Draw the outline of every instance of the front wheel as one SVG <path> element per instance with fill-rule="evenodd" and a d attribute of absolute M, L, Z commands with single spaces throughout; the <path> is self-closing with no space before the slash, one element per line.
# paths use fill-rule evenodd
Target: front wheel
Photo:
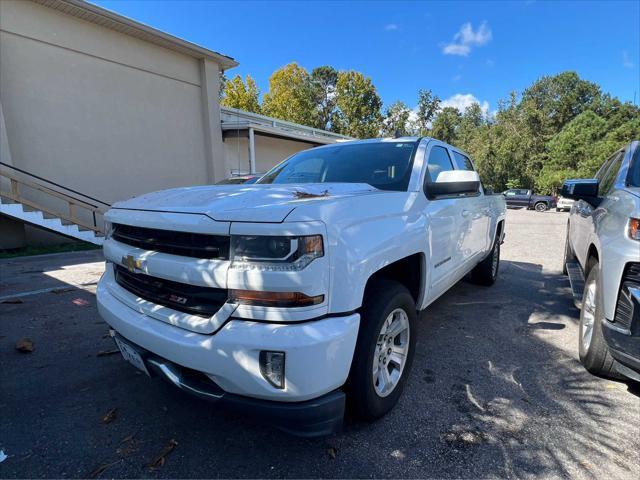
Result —
<path fill-rule="evenodd" d="M 536 211 L 541 213 L 546 211 L 548 208 L 547 204 L 543 202 L 537 202 L 534 207 Z"/>
<path fill-rule="evenodd" d="M 610 353 L 602 331 L 602 323 L 604 319 L 599 263 L 595 262 L 591 267 L 586 281 L 583 295 L 579 326 L 579 360 L 590 373 L 597 375 L 618 378 L 614 360 Z"/>
<path fill-rule="evenodd" d="M 381 417 L 393 408 L 401 396 L 413 359 L 415 349 L 417 312 L 414 300 L 408 290 L 398 282 L 386 279 L 374 279 L 366 292 L 361 313 L 360 327 L 348 384 L 350 406 L 355 415 L 365 420 L 371 420 Z"/>

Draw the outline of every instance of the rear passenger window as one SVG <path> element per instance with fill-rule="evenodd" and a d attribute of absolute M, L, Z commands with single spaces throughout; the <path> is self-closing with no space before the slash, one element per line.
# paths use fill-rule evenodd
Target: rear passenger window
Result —
<path fill-rule="evenodd" d="M 453 155 L 457 164 L 460 169 L 465 170 L 474 171 L 474 168 L 472 163 L 470 159 L 466 156 L 459 153 L 455 151 L 452 151 Z"/>
<path fill-rule="evenodd" d="M 624 150 L 617 153 L 602 176 L 599 186 L 598 195 L 603 196 L 607 195 L 612 189 L 618 174 L 624 157 L 625 152 Z"/>
<path fill-rule="evenodd" d="M 454 170 L 452 162 L 446 149 L 439 146 L 434 146 L 430 153 L 427 166 L 427 182 L 435 182 L 439 173 L 443 171 L 449 171 Z"/>

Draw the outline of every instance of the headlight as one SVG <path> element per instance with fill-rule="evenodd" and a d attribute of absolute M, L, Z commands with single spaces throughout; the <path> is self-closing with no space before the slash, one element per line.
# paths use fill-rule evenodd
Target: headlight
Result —
<path fill-rule="evenodd" d="M 640 241 L 640 219 L 636 218 L 631 218 L 629 219 L 628 228 L 628 235 L 631 239 Z"/>
<path fill-rule="evenodd" d="M 111 222 L 105 221 L 104 224 L 104 236 L 105 240 L 111 238 L 113 231 L 113 225 Z"/>
<path fill-rule="evenodd" d="M 322 236 L 318 235 L 293 237 L 283 236 L 231 236 L 231 268 L 241 270 L 278 271 L 298 271 L 303 269 L 315 259 L 324 256 Z"/>

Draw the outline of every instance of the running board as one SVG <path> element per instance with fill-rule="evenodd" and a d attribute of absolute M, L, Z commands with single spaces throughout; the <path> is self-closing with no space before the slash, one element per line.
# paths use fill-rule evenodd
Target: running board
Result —
<path fill-rule="evenodd" d="M 577 262 L 567 262 L 566 267 L 572 291 L 574 304 L 575 304 L 576 308 L 581 309 L 582 307 L 582 300 L 584 288 L 585 287 L 584 276 L 582 269 Z"/>

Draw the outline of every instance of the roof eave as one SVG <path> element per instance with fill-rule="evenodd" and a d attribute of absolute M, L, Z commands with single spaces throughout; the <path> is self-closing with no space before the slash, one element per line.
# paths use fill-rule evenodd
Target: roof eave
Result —
<path fill-rule="evenodd" d="M 81 19 L 158 45 L 200 59 L 210 59 L 218 63 L 223 71 L 240 65 L 233 58 L 205 48 L 126 17 L 83 0 L 32 0 L 35 2 Z"/>

